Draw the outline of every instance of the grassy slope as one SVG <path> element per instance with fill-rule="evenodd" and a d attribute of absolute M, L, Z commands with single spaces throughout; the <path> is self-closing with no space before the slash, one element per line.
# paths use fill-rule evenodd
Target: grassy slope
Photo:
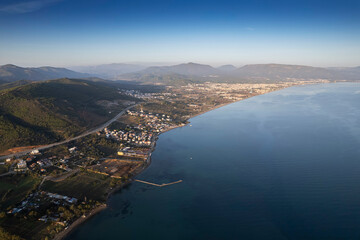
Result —
<path fill-rule="evenodd" d="M 102 83 L 80 80 L 61 79 L 57 80 L 34 83 L 6 90 L 0 91 L 0 152 L 9 148 L 18 146 L 35 145 L 43 144 L 70 137 L 86 130 L 108 120 L 111 116 L 107 110 L 96 104 L 96 101 L 101 100 L 129 99 L 129 97 L 119 95 L 116 88 L 108 86 Z"/>
<path fill-rule="evenodd" d="M 11 176 L 3 177 L 1 178 L 0 189 L 1 202 L 0 203 L 0 210 L 3 211 L 10 206 L 14 204 L 16 204 L 22 201 L 31 191 L 35 189 L 38 184 L 40 183 L 40 179 L 39 178 L 28 175 L 28 176 L 21 175 L 20 177 L 16 178 L 15 178 Z"/>
<path fill-rule="evenodd" d="M 24 80 L 16 81 L 17 82 L 5 83 L 1 83 L 1 79 L 0 81 L 0 91 L 13 88 L 28 84 L 29 84 L 33 81 Z"/>
<path fill-rule="evenodd" d="M 53 192 L 73 197 L 80 199 L 84 199 L 85 198 L 100 201 L 104 201 L 107 196 L 107 192 L 110 185 L 112 179 L 110 177 L 99 174 L 93 173 L 84 172 L 80 172 L 68 178 L 63 181 L 59 182 L 45 181 L 42 187 L 42 190 Z"/>

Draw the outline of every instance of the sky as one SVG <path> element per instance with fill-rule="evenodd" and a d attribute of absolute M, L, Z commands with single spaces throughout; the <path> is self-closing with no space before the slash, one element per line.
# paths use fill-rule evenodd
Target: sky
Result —
<path fill-rule="evenodd" d="M 307 65 L 325 67 L 341 67 L 360 66 L 360 0 L 329 0 L 325 1 L 313 0 L 236 0 L 126 0 L 0 0 L 0 65 L 11 63 L 22 66 L 57 66 L 61 67 L 91 65 L 114 63 L 155 63 L 173 64 L 187 62 L 195 62 L 214 65 L 230 64 L 241 66 L 246 64 L 275 63 Z"/>

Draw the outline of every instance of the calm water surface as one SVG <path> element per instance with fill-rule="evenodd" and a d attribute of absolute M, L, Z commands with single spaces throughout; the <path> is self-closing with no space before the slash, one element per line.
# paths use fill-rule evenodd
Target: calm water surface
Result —
<path fill-rule="evenodd" d="M 161 135 L 152 158 L 152 165 L 137 178 L 156 183 L 165 183 L 182 179 L 183 183 L 161 188 L 134 182 L 127 188 L 112 196 L 109 201 L 109 208 L 91 219 L 70 235 L 68 239 L 225 239 L 360 239 L 360 85 L 352 82 L 295 87 L 241 101 L 191 119 L 191 126 L 176 129 Z"/>

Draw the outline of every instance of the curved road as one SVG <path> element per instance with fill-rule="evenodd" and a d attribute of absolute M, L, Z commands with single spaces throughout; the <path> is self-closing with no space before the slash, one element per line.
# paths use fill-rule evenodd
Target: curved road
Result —
<path fill-rule="evenodd" d="M 128 110 L 138 105 L 140 103 L 133 105 L 128 107 L 123 110 L 113 118 L 100 126 L 96 127 L 95 129 L 89 130 L 77 136 L 63 141 L 54 143 L 37 148 L 35 149 L 42 150 L 47 149 L 56 146 L 73 141 L 86 136 L 94 133 L 100 131 L 114 122 Z M 30 153 L 33 149 L 29 149 L 31 150 L 28 150 L 0 157 L 0 160 L 3 159 L 22 156 L 23 155 Z"/>

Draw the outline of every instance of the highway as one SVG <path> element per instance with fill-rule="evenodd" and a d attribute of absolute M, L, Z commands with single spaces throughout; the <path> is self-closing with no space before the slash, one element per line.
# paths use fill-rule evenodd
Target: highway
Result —
<path fill-rule="evenodd" d="M 102 130 L 109 125 L 114 122 L 128 110 L 138 105 L 139 104 L 135 104 L 126 108 L 123 110 L 113 118 L 105 123 L 93 129 L 87 131 L 75 137 L 59 142 L 54 143 L 37 148 L 36 149 L 40 150 L 44 150 L 52 147 L 67 143 L 81 138 L 97 132 Z M 14 157 L 18 157 L 29 153 L 34 149 L 30 149 L 28 150 L 0 157 L 0 161 L 1 160 Z"/>

